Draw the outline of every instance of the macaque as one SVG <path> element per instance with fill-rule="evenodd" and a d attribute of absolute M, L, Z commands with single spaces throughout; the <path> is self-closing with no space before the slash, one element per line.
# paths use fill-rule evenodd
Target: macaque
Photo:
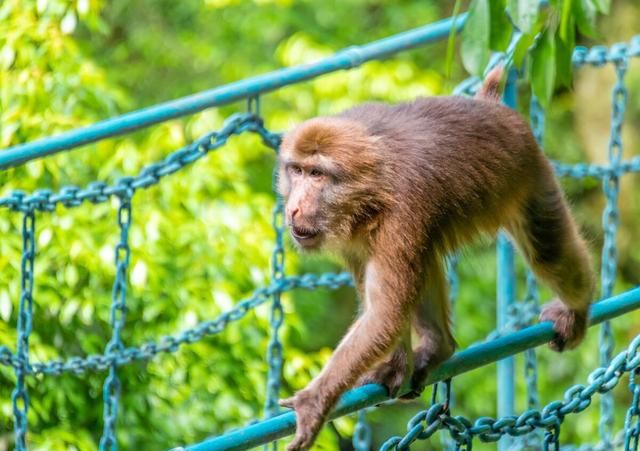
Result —
<path fill-rule="evenodd" d="M 475 98 L 453 97 L 422 98 L 399 104 L 366 103 L 333 116 L 320 117 L 305 121 L 284 136 L 279 157 L 278 189 L 285 202 L 286 222 L 295 243 L 303 251 L 327 250 L 340 256 L 352 273 L 361 303 L 361 312 L 322 371 L 307 387 L 279 404 L 296 410 L 297 429 L 288 451 L 309 449 L 340 394 L 353 386 L 368 383 L 383 384 L 394 397 L 405 380 L 411 383 L 409 397 L 420 395 L 429 372 L 453 354 L 455 346 L 450 323 L 444 257 L 483 232 L 493 234 L 502 227 L 516 244 L 537 276 L 549 284 L 559 298 L 543 307 L 540 320 L 554 323 L 555 336 L 549 347 L 558 352 L 578 346 L 585 334 L 594 281 L 589 252 L 573 220 L 550 164 L 538 146 L 526 121 L 516 112 L 500 104 L 499 87 L 503 70 L 497 67 L 487 77 Z"/>

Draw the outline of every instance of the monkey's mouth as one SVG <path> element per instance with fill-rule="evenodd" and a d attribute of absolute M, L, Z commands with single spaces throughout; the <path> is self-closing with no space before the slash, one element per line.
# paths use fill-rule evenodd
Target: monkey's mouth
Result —
<path fill-rule="evenodd" d="M 307 246 L 315 244 L 319 235 L 319 230 L 296 226 L 291 226 L 291 235 L 298 243 L 302 245 Z"/>

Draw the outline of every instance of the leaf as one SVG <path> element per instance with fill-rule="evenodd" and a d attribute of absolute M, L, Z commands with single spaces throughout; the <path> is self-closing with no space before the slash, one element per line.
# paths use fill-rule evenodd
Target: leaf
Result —
<path fill-rule="evenodd" d="M 541 102 L 543 106 L 547 106 L 552 96 L 556 74 L 555 45 L 555 41 L 554 36 L 550 29 L 546 29 L 536 44 L 535 48 L 531 51 L 531 60 L 530 73 L 532 88 L 534 93 Z"/>
<path fill-rule="evenodd" d="M 77 23 L 77 19 L 75 13 L 72 9 L 69 9 L 63 18 L 60 25 L 61 30 L 63 34 L 71 34 L 75 30 Z"/>
<path fill-rule="evenodd" d="M 610 10 L 611 2 L 611 0 L 593 0 L 593 3 L 598 11 L 599 12 L 605 14 L 609 14 Z"/>
<path fill-rule="evenodd" d="M 453 62 L 455 45 L 455 39 L 457 34 L 455 30 L 455 27 L 451 27 L 447 42 L 447 50 L 445 66 L 445 72 L 448 80 L 450 78 L 452 71 Z M 456 19 L 458 16 L 462 1 L 460 0 L 456 0 L 453 10 L 452 15 Z"/>
<path fill-rule="evenodd" d="M 5 69 L 9 69 L 12 65 L 15 59 L 16 54 L 13 48 L 9 44 L 5 44 L 0 51 L 0 68 Z"/>
<path fill-rule="evenodd" d="M 570 87 L 572 82 L 572 66 L 571 61 L 574 45 L 570 44 L 568 45 L 556 34 L 555 51 L 556 73 L 557 80 L 560 84 L 567 87 Z"/>
<path fill-rule="evenodd" d="M 572 15 L 572 0 L 564 0 L 562 3 L 560 30 L 559 34 L 562 39 L 566 42 L 568 42 L 571 34 L 572 36 L 574 32 L 573 26 L 573 22 L 570 20 Z"/>
<path fill-rule="evenodd" d="M 77 2 L 76 9 L 78 13 L 78 14 L 82 16 L 87 14 L 89 11 L 90 7 L 89 0 L 78 0 Z"/>
<path fill-rule="evenodd" d="M 513 29 L 505 10 L 505 1 L 501 0 L 494 1 L 490 1 L 490 49 L 497 51 L 504 51 L 508 46 Z"/>
<path fill-rule="evenodd" d="M 539 11 L 539 0 L 508 0 L 508 12 L 513 21 L 516 25 L 523 33 L 527 33 L 531 31 L 538 17 Z"/>
<path fill-rule="evenodd" d="M 462 38 L 461 53 L 463 63 L 468 72 L 480 76 L 483 72 L 489 60 L 490 30 L 490 15 L 489 0 L 474 0 L 470 8 L 468 17 L 462 32 Z"/>
<path fill-rule="evenodd" d="M 595 27 L 597 10 L 592 0 L 574 0 L 573 13 L 577 25 L 580 32 L 590 37 L 596 37 L 598 33 Z"/>
<path fill-rule="evenodd" d="M 522 35 L 519 40 L 514 51 L 514 55 L 513 59 L 515 67 L 520 68 L 526 56 L 529 49 L 532 45 L 534 41 L 535 35 L 534 33 L 528 33 Z"/>

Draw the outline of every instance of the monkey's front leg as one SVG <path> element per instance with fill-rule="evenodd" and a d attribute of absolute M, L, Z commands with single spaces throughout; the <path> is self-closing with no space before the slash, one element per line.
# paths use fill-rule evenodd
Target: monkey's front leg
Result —
<path fill-rule="evenodd" d="M 413 351 L 411 347 L 411 332 L 408 326 L 402 334 L 400 342 L 387 358 L 381 362 L 375 364 L 373 368 L 365 373 L 358 381 L 356 385 L 377 384 L 383 385 L 387 390 L 390 397 L 396 397 L 401 387 L 413 370 Z"/>
<path fill-rule="evenodd" d="M 288 447 L 288 451 L 309 449 L 332 408 L 342 393 L 354 385 L 358 378 L 376 362 L 380 361 L 394 346 L 407 325 L 411 296 L 406 287 L 399 287 L 395 284 L 390 285 L 381 274 L 391 278 L 395 271 L 387 270 L 369 264 L 365 284 L 367 309 L 356 322 L 344 338 L 323 370 L 307 387 L 290 398 L 280 401 L 280 405 L 295 409 L 297 426 L 295 438 Z"/>

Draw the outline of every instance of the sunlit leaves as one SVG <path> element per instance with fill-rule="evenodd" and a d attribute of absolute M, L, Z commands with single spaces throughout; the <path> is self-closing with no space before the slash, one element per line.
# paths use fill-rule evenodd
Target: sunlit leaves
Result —
<path fill-rule="evenodd" d="M 571 85 L 571 56 L 575 43 L 575 37 L 578 30 L 588 36 L 594 36 L 596 32 L 595 24 L 598 13 L 608 13 L 610 6 L 607 0 L 554 0 L 543 6 L 538 0 L 498 0 L 490 2 L 486 0 L 473 0 L 470 5 L 468 19 L 462 34 L 461 55 L 466 68 L 471 74 L 482 75 L 489 56 L 489 50 L 504 50 L 513 29 L 511 24 L 503 15 L 505 6 L 514 27 L 522 33 L 515 49 L 513 61 L 517 67 L 521 67 L 529 54 L 528 70 L 533 90 L 541 102 L 546 106 L 552 95 L 555 85 L 560 84 L 567 86 Z"/>
<path fill-rule="evenodd" d="M 489 0 L 474 0 L 470 7 L 469 14 L 462 33 L 461 56 L 466 69 L 472 74 L 481 75 L 489 60 L 489 50 L 491 31 L 491 16 Z"/>
<path fill-rule="evenodd" d="M 69 9 L 62 19 L 60 24 L 61 30 L 64 34 L 69 34 L 73 33 L 76 27 L 77 23 L 77 18 L 74 10 Z"/>
<path fill-rule="evenodd" d="M 508 12 L 511 18 L 518 29 L 524 33 L 527 33 L 531 31 L 536 23 L 539 15 L 540 4 L 540 0 L 508 0 L 507 4 L 508 6 Z"/>

